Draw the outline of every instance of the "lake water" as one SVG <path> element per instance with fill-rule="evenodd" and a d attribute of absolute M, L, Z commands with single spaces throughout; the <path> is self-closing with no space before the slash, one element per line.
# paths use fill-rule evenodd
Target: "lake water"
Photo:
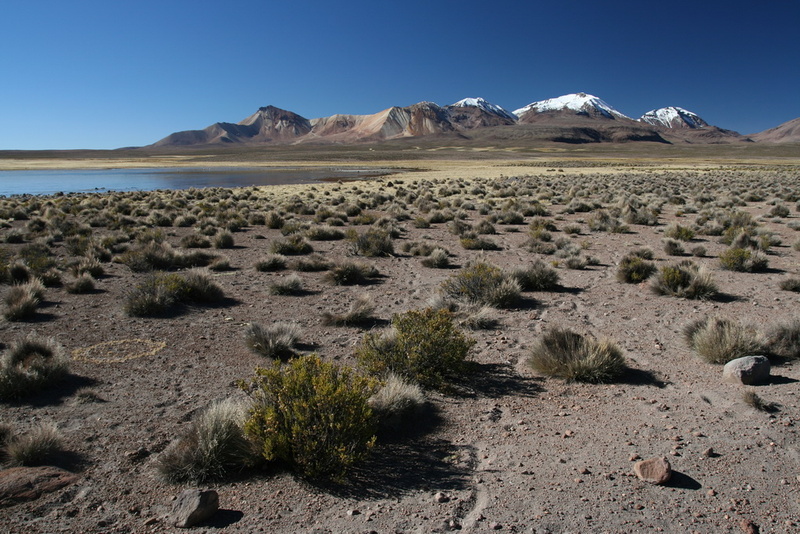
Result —
<path fill-rule="evenodd" d="M 390 171 L 384 169 L 322 168 L 202 168 L 155 168 L 149 169 L 56 170 L 0 171 L 0 196 L 29 194 L 44 195 L 56 193 L 126 191 L 147 191 L 161 189 L 178 189 L 220 187 L 238 187 L 311 183 L 323 180 L 356 179 L 386 174 Z"/>

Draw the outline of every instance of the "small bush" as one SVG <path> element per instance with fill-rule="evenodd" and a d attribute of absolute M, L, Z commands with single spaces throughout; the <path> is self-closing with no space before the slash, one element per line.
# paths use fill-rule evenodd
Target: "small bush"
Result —
<path fill-rule="evenodd" d="M 211 241 L 205 236 L 201 234 L 190 234 L 185 236 L 181 239 L 180 243 L 183 248 L 211 248 Z"/>
<path fill-rule="evenodd" d="M 766 334 L 766 344 L 770 354 L 783 358 L 790 359 L 800 359 L 800 318 L 796 317 L 782 323 L 776 324 L 769 328 Z"/>
<path fill-rule="evenodd" d="M 209 275 L 200 271 L 193 270 L 188 272 L 183 275 L 183 287 L 179 297 L 182 302 L 207 303 L 216 303 L 220 301 L 224 298 L 224 292 L 217 284 L 212 281 Z"/>
<path fill-rule="evenodd" d="M 294 360 L 283 366 L 276 364 L 269 368 L 258 368 L 249 385 L 243 385 L 254 401 L 245 428 L 247 435 L 256 442 L 260 452 L 267 461 L 283 461 L 303 476 L 315 479 L 343 480 L 350 469 L 368 455 L 375 442 L 372 410 L 367 402 L 374 390 L 374 383 L 349 369 L 324 362 L 317 355 L 309 355 Z"/>
<path fill-rule="evenodd" d="M 286 268 L 287 258 L 280 254 L 269 254 L 262 260 L 256 262 L 255 269 L 260 272 L 272 272 L 282 270 Z"/>
<path fill-rule="evenodd" d="M 274 295 L 300 295 L 303 291 L 303 281 L 298 275 L 294 274 L 283 278 L 271 284 L 269 288 L 270 293 Z"/>
<path fill-rule="evenodd" d="M 768 264 L 768 259 L 757 252 L 744 248 L 730 248 L 720 254 L 720 263 L 723 269 L 740 272 L 757 272 L 765 270 Z"/>
<path fill-rule="evenodd" d="M 517 281 L 522 291 L 549 291 L 558 287 L 559 283 L 559 275 L 554 269 L 541 260 L 537 259 L 530 265 L 526 267 L 518 267 L 511 272 L 511 276 Z"/>
<path fill-rule="evenodd" d="M 465 361 L 468 353 L 475 341 L 468 338 L 457 328 L 449 311 L 429 308 L 421 311 L 413 310 L 393 317 L 392 322 L 394 332 L 390 334 L 367 333 L 357 350 L 356 354 L 360 364 L 368 373 L 379 376 L 387 376 L 390 372 L 414 380 L 426 387 L 441 388 L 445 386 L 446 381 L 463 373 L 466 369 Z"/>
<path fill-rule="evenodd" d="M 54 424 L 40 424 L 21 436 L 14 436 L 9 439 L 6 445 L 6 453 L 9 463 L 13 466 L 19 466 L 32 467 L 51 464 L 63 453 L 62 437 Z"/>
<path fill-rule="evenodd" d="M 378 276 L 378 272 L 376 268 L 371 265 L 352 262 L 344 262 L 333 266 L 325 276 L 327 281 L 335 285 L 360 285 L 369 283 L 371 279 Z"/>
<path fill-rule="evenodd" d="M 760 337 L 754 329 L 745 327 L 738 323 L 724 318 L 707 317 L 688 324 L 684 329 L 684 335 L 690 348 L 699 356 L 708 363 L 723 364 L 740 357 L 751 355 L 758 355 L 764 352 L 764 345 Z"/>
<path fill-rule="evenodd" d="M 286 360 L 296 355 L 294 349 L 300 337 L 301 329 L 299 323 L 289 322 L 277 322 L 266 328 L 256 323 L 250 324 L 246 330 L 244 336 L 246 346 L 254 353 L 271 359 Z"/>
<path fill-rule="evenodd" d="M 645 260 L 639 256 L 632 254 L 628 254 L 622 258 L 618 267 L 616 275 L 618 280 L 625 283 L 641 283 L 647 279 L 657 270 L 655 264 Z"/>
<path fill-rule="evenodd" d="M 466 250 L 500 250 L 501 248 L 499 245 L 490 239 L 478 237 L 477 234 L 469 233 L 460 239 L 460 245 Z"/>
<path fill-rule="evenodd" d="M 710 272 L 702 266 L 698 266 L 689 260 L 675 264 L 661 267 L 651 283 L 651 288 L 654 293 L 661 295 L 665 295 L 691 299 L 709 299 L 715 297 L 719 292 Z"/>
<path fill-rule="evenodd" d="M 38 336 L 32 333 L 13 342 L 0 361 L 0 400 L 13 400 L 22 398 L 38 392 L 62 380 L 68 373 L 69 359 L 64 349 L 55 339 Z"/>
<path fill-rule="evenodd" d="M 99 260 L 95 258 L 85 258 L 71 268 L 71 272 L 77 277 L 85 273 L 89 273 L 92 277 L 97 278 L 103 275 L 105 271 Z"/>
<path fill-rule="evenodd" d="M 150 275 L 134 288 L 125 298 L 124 309 L 127 314 L 131 316 L 142 317 L 163 315 L 169 312 L 175 306 L 182 303 L 212 303 L 220 301 L 224 296 L 223 291 L 204 273 L 192 271 L 184 275 L 160 273 Z"/>
<path fill-rule="evenodd" d="M 622 352 L 614 342 L 606 339 L 598 340 L 576 333 L 568 329 L 553 327 L 546 331 L 536 341 L 529 355 L 528 363 L 533 370 L 539 373 L 572 381 L 595 383 L 612 382 L 624 374 L 627 368 Z"/>
<path fill-rule="evenodd" d="M 344 239 L 345 233 L 338 229 L 328 226 L 313 226 L 307 230 L 305 235 L 308 239 L 316 241 L 331 241 Z"/>
<path fill-rule="evenodd" d="M 207 482 L 220 480 L 253 464 L 258 454 L 252 442 L 244 434 L 244 424 L 247 419 L 247 409 L 245 404 L 228 399 L 214 403 L 194 418 L 190 427 L 179 439 L 171 444 L 158 458 L 156 465 L 158 471 L 165 480 L 172 483 L 183 483 L 202 484 Z"/>
<path fill-rule="evenodd" d="M 330 270 L 332 263 L 321 255 L 317 254 L 313 254 L 305 258 L 300 258 L 294 262 L 293 267 L 295 270 L 303 272 L 318 272 Z"/>
<path fill-rule="evenodd" d="M 481 304 L 485 304 L 497 307 L 506 307 L 514 305 L 519 300 L 521 288 L 519 283 L 497 267 L 483 262 L 478 262 L 462 268 L 460 272 L 452 276 L 441 284 L 440 290 L 445 296 L 460 301 Z"/>
<path fill-rule="evenodd" d="M 339 314 L 334 314 L 327 312 L 323 313 L 323 324 L 333 326 L 359 326 L 368 324 L 375 321 L 374 315 L 375 305 L 370 296 L 365 294 L 360 296 L 354 301 L 346 312 Z"/>

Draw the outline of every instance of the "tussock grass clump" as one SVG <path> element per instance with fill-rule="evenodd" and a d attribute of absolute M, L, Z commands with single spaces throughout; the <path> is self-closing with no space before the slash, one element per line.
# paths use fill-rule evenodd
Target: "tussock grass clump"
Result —
<path fill-rule="evenodd" d="M 45 423 L 34 427 L 25 434 L 17 436 L 10 436 L 6 441 L 5 451 L 9 465 L 16 466 L 32 467 L 53 464 L 63 452 L 63 441 L 60 433 L 55 425 Z"/>
<path fill-rule="evenodd" d="M 298 271 L 305 272 L 318 272 L 330 270 L 332 263 L 321 255 L 317 254 L 313 254 L 305 258 L 297 259 L 293 264 L 293 268 Z"/>
<path fill-rule="evenodd" d="M 295 234 L 282 239 L 274 241 L 270 246 L 270 251 L 275 254 L 286 255 L 301 255 L 313 253 L 313 248 L 303 236 Z"/>
<path fill-rule="evenodd" d="M 421 260 L 422 265 L 426 267 L 443 269 L 450 267 L 449 253 L 445 249 L 436 247 L 427 256 Z"/>
<path fill-rule="evenodd" d="M 528 363 L 533 370 L 539 373 L 572 381 L 595 383 L 613 382 L 624 374 L 627 368 L 621 349 L 613 341 L 606 339 L 597 340 L 563 328 L 553 327 L 542 334 L 536 341 L 529 355 Z"/>
<path fill-rule="evenodd" d="M 762 398 L 753 391 L 749 390 L 742 393 L 742 399 L 746 404 L 759 411 L 770 413 L 774 413 L 779 411 L 780 405 L 776 403 L 764 401 Z"/>
<path fill-rule="evenodd" d="M 647 279 L 657 270 L 655 264 L 635 254 L 631 253 L 623 257 L 619 264 L 616 275 L 618 281 L 625 283 L 641 283 Z"/>
<path fill-rule="evenodd" d="M 95 280 L 93 276 L 87 272 L 84 272 L 72 281 L 66 284 L 65 288 L 69 294 L 82 294 L 91 293 L 95 288 Z"/>
<path fill-rule="evenodd" d="M 356 352 L 359 363 L 368 373 L 378 376 L 386 376 L 391 373 L 414 380 L 426 387 L 443 388 L 448 380 L 458 376 L 466 370 L 466 358 L 475 341 L 466 337 L 455 324 L 451 313 L 445 310 L 428 308 L 423 310 L 412 310 L 403 314 L 395 315 L 392 320 L 393 331 L 387 334 L 369 333 L 365 335 Z"/>
<path fill-rule="evenodd" d="M 70 272 L 77 277 L 85 273 L 89 273 L 92 277 L 97 278 L 103 275 L 105 271 L 103 266 L 97 258 L 84 258 L 79 262 L 71 267 Z"/>
<path fill-rule="evenodd" d="M 39 304 L 41 301 L 40 292 L 28 282 L 23 284 L 12 286 L 5 298 L 6 307 L 3 314 L 8 321 L 24 321 L 34 317 Z"/>
<path fill-rule="evenodd" d="M 202 267 L 207 265 L 214 259 L 214 255 L 201 250 L 195 250 L 184 253 L 177 253 L 167 243 L 150 241 L 137 248 L 129 250 L 117 256 L 116 261 L 128 266 L 134 272 L 148 272 L 156 270 L 169 270 L 194 267 Z"/>
<path fill-rule="evenodd" d="M 768 265 L 768 259 L 758 252 L 745 248 L 732 248 L 726 250 L 720 254 L 720 263 L 723 269 L 740 272 L 755 272 L 764 271 Z"/>
<path fill-rule="evenodd" d="M 459 241 L 462 247 L 466 250 L 483 250 L 488 251 L 497 250 L 501 250 L 501 247 L 495 242 L 487 238 L 479 237 L 475 232 L 467 232 Z"/>
<path fill-rule="evenodd" d="M 671 224 L 665 229 L 664 234 L 666 237 L 674 239 L 685 242 L 690 241 L 695 237 L 695 232 L 691 228 L 683 226 L 679 224 L 675 223 Z"/>
<path fill-rule="evenodd" d="M 685 255 L 685 250 L 681 242 L 675 239 L 671 238 L 665 238 L 662 243 L 663 243 L 663 249 L 666 254 L 672 256 L 681 256 Z"/>
<path fill-rule="evenodd" d="M 549 291 L 558 287 L 559 283 L 559 275 L 554 269 L 541 260 L 537 259 L 531 264 L 525 267 L 518 267 L 511 271 L 511 275 L 518 283 L 522 291 Z"/>
<path fill-rule="evenodd" d="M 378 276 L 378 270 L 373 266 L 368 264 L 346 261 L 331 267 L 330 271 L 325 274 L 325 280 L 335 285 L 360 285 L 369 283 L 370 280 Z"/>
<path fill-rule="evenodd" d="M 796 292 L 800 292 L 800 278 L 791 277 L 783 280 L 780 282 L 779 286 L 782 290 Z"/>
<path fill-rule="evenodd" d="M 204 273 L 197 271 L 191 271 L 182 276 L 175 273 L 157 273 L 150 275 L 127 294 L 124 304 L 124 310 L 128 315 L 137 317 L 156 316 L 166 314 L 175 306 L 182 303 L 213 303 L 218 302 L 224 298 L 224 292 Z"/>
<path fill-rule="evenodd" d="M 248 415 L 245 403 L 229 399 L 215 402 L 193 419 L 190 428 L 158 457 L 156 467 L 162 477 L 168 482 L 202 484 L 207 482 L 221 480 L 228 476 L 254 464 L 258 453 L 253 443 L 245 436 L 244 427 Z"/>
<path fill-rule="evenodd" d="M 781 358 L 792 359 L 800 359 L 800 317 L 795 317 L 781 323 L 775 324 L 769 328 L 766 334 L 766 345 L 769 349 L 769 353 Z"/>
<path fill-rule="evenodd" d="M 372 409 L 379 426 L 388 430 L 397 430 L 401 427 L 420 411 L 426 402 L 425 394 L 419 385 L 395 374 L 390 373 L 380 387 L 368 400 L 369 405 Z"/>
<path fill-rule="evenodd" d="M 394 254 L 394 247 L 393 240 L 389 231 L 380 228 L 374 227 L 361 234 L 352 231 L 348 234 L 348 238 L 352 245 L 352 251 L 356 254 L 368 257 L 375 257 L 388 256 Z"/>
<path fill-rule="evenodd" d="M 764 353 L 765 347 L 762 339 L 756 331 L 730 319 L 715 317 L 707 317 L 688 324 L 684 329 L 684 336 L 689 346 L 700 358 L 709 363 L 724 364 L 734 359 L 750 355 L 759 355 Z"/>
<path fill-rule="evenodd" d="M 268 461 L 282 461 L 302 476 L 315 479 L 343 480 L 352 467 L 365 459 L 375 443 L 374 418 L 368 400 L 375 390 L 375 383 L 347 368 L 324 362 L 316 354 L 295 359 L 288 364 L 256 369 L 256 375 L 249 384 L 242 384 L 254 402 L 245 426 L 246 434 L 255 442 L 262 456 Z"/>
<path fill-rule="evenodd" d="M 271 284 L 269 288 L 270 293 L 274 295 L 298 295 L 303 293 L 303 281 L 298 275 L 294 274 L 283 278 Z"/>
<path fill-rule="evenodd" d="M 230 249 L 234 247 L 235 243 L 234 237 L 230 231 L 226 230 L 223 230 L 216 233 L 213 239 L 213 244 L 214 248 L 221 249 Z"/>
<path fill-rule="evenodd" d="M 443 295 L 458 301 L 489 305 L 501 308 L 513 306 L 519 301 L 521 290 L 520 284 L 514 279 L 496 266 L 483 262 L 477 262 L 462 268 L 459 272 L 443 282 L 440 289 Z"/>
<path fill-rule="evenodd" d="M 294 349 L 300 338 L 302 327 L 296 322 L 277 322 L 266 328 L 256 323 L 249 324 L 245 331 L 244 340 L 247 347 L 254 353 L 272 359 L 287 360 L 296 355 Z"/>
<path fill-rule="evenodd" d="M 711 299 L 719 293 L 710 271 L 688 260 L 679 263 L 661 267 L 651 282 L 651 290 L 658 295 L 665 295 L 691 299 Z"/>
<path fill-rule="evenodd" d="M 279 254 L 268 254 L 263 260 L 259 260 L 255 265 L 255 269 L 260 272 L 272 272 L 282 270 L 286 268 L 287 260 L 286 256 Z"/>
<path fill-rule="evenodd" d="M 345 238 L 345 234 L 343 231 L 333 227 L 327 226 L 311 226 L 305 233 L 306 237 L 311 240 L 318 241 L 328 241 L 341 240 Z"/>
<path fill-rule="evenodd" d="M 44 337 L 31 333 L 25 337 L 14 341 L 0 359 L 0 400 L 13 400 L 20 399 L 38 392 L 62 380 L 68 374 L 69 359 L 62 345 L 53 338 Z"/>
<path fill-rule="evenodd" d="M 346 312 L 338 314 L 333 314 L 329 312 L 323 313 L 323 324 L 331 326 L 361 326 L 371 323 L 375 321 L 374 313 L 375 309 L 375 305 L 372 299 L 369 295 L 364 294 L 360 296 L 354 301 Z"/>
<path fill-rule="evenodd" d="M 204 235 L 200 234 L 190 234 L 183 237 L 180 241 L 181 247 L 186 248 L 211 248 L 211 242 L 209 238 Z"/>

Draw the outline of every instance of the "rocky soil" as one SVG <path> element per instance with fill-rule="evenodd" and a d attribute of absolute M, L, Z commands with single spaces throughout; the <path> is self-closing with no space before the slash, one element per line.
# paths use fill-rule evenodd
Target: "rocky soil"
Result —
<path fill-rule="evenodd" d="M 741 206 L 783 242 L 770 251 L 768 272 L 744 274 L 720 269 L 718 255 L 726 248 L 714 237 L 699 235 L 689 246 L 704 245 L 708 257 L 692 259 L 710 268 L 725 298 L 705 301 L 653 295 L 648 284 L 630 285 L 616 281 L 616 265 L 627 252 L 643 245 L 654 249 L 658 266 L 676 261 L 660 247 L 666 223 L 691 224 L 697 214 L 677 215 L 682 206 L 667 204 L 656 226 L 631 225 L 628 233 L 589 232 L 586 213 L 560 214 L 565 205 L 545 201 L 559 230 L 552 234 L 581 244 L 597 263 L 581 270 L 559 268 L 560 290 L 526 294 L 521 306 L 497 312 L 499 327 L 468 334 L 478 341 L 471 354 L 477 369 L 456 395 L 429 392 L 429 410 L 406 436 L 377 444 L 370 460 L 355 471 L 346 485 L 315 485 L 275 469 L 242 474 L 239 479 L 210 485 L 218 492 L 220 511 L 197 532 L 344 533 L 489 532 L 796 532 L 800 525 L 799 365 L 796 361 L 773 367 L 770 383 L 753 388 L 722 382 L 722 367 L 702 362 L 687 346 L 681 331 L 688 322 L 709 315 L 731 317 L 761 330 L 800 313 L 800 294 L 779 290 L 779 281 L 799 274 L 800 253 L 791 247 L 800 234 L 787 225 L 800 219 L 794 205 L 789 217 L 768 217 L 771 197 Z M 381 319 L 422 306 L 457 269 L 430 269 L 400 249 L 405 241 L 429 241 L 448 248 L 457 267 L 479 257 L 506 269 L 552 258 L 523 249 L 529 216 L 522 225 L 496 224 L 498 251 L 465 251 L 444 222 L 422 230 L 405 220 L 392 257 L 358 259 L 374 264 L 382 275 L 377 283 L 365 286 L 331 286 L 320 273 L 298 273 L 308 291 L 303 296 L 273 296 L 268 284 L 292 271 L 265 273 L 253 269 L 280 232 L 252 225 L 234 234 L 236 247 L 224 251 L 234 270 L 213 275 L 227 299 L 216 307 L 190 307 L 170 318 L 130 318 L 121 309 L 126 294 L 143 276 L 118 263 L 108 263 L 93 294 L 69 294 L 62 288 L 49 288 L 37 318 L 28 322 L 0 321 L 0 340 L 6 344 L 31 331 L 55 337 L 74 355 L 69 381 L 46 394 L 2 406 L 2 422 L 22 432 L 41 421 L 57 423 L 68 451 L 60 465 L 78 476 L 73 483 L 29 501 L 0 508 L 0 527 L 7 532 L 178 532 L 166 519 L 173 499 L 186 487 L 163 483 L 154 467 L 158 454 L 185 429 L 194 414 L 215 399 L 244 396 L 235 383 L 266 362 L 246 349 L 242 337 L 247 323 L 295 320 L 303 326 L 303 346 L 329 360 L 354 366 L 353 349 L 365 332 L 358 328 L 323 326 L 321 313 L 344 311 L 359 294 L 371 294 Z M 624 349 L 631 371 L 622 382 L 602 385 L 575 383 L 538 376 L 526 365 L 527 351 L 542 330 L 554 324 L 613 339 Z M 409 175 L 366 183 L 277 188 L 260 204 L 264 212 L 279 206 L 279 195 L 335 196 L 358 188 L 391 196 L 401 187 L 420 188 L 422 177 Z M 664 486 L 645 483 L 633 473 L 637 460 L 667 457 L 674 474 Z M 739 175 L 733 186 L 786 179 L 797 194 L 798 170 L 794 168 Z M 350 257 L 346 241 L 313 241 L 315 251 L 334 261 Z M 757 411 L 742 400 L 748 388 L 781 407 L 775 414 Z M 528 180 L 531 184 L 568 183 L 574 175 L 539 169 Z M 169 227 L 166 239 L 176 247 L 191 228 Z M 597 183 L 620 188 L 620 179 L 597 173 Z M 562 229 L 574 222 L 582 232 L 568 236 Z M 642 179 L 658 181 L 658 171 L 646 170 Z M 476 211 L 468 211 L 470 224 L 485 218 Z M 53 249 L 64 260 L 69 256 L 62 244 Z M 712 179 L 711 171 L 698 171 L 697 179 Z M 87 390 L 98 397 L 87 403 Z M 1 298 L 10 286 L 0 286 Z"/>

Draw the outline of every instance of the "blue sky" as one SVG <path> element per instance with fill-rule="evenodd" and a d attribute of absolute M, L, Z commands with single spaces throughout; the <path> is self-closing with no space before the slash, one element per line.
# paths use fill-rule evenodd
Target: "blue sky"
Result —
<path fill-rule="evenodd" d="M 480 96 L 511 111 L 538 100 L 581 91 L 594 94 L 627 115 L 637 117 L 650 109 L 674 105 L 696 112 L 711 124 L 745 133 L 760 131 L 800 116 L 800 0 L 746 1 L 527 1 L 320 1 L 316 0 L 270 1 L 140 0 L 136 2 L 80 0 L 4 0 L 0 20 L 0 149 L 112 148 L 147 145 L 175 131 L 202 128 L 217 121 L 238 122 L 261 106 L 273 105 L 313 118 L 337 113 L 370 114 L 394 105 L 405 106 L 425 99 L 445 106 L 467 96 Z"/>

